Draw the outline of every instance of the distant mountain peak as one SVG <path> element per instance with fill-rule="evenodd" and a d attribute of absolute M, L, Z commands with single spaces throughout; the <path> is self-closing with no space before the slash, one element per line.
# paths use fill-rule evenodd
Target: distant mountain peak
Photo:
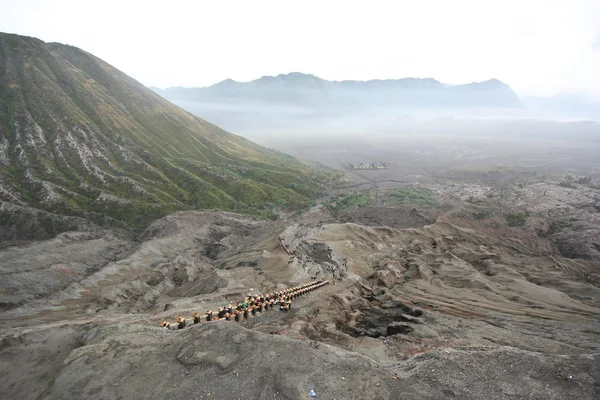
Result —
<path fill-rule="evenodd" d="M 274 79 L 285 82 L 300 84 L 304 82 L 324 81 L 322 79 L 314 75 L 297 72 L 291 72 L 286 74 L 280 74 L 274 77 Z"/>
<path fill-rule="evenodd" d="M 223 89 L 223 90 L 227 90 L 228 88 L 232 88 L 241 83 L 229 78 L 228 78 L 226 79 L 208 87 Z"/>
<path fill-rule="evenodd" d="M 216 84 L 217 85 L 224 85 L 237 84 L 238 82 L 232 79 L 228 78 Z"/>
<path fill-rule="evenodd" d="M 509 85 L 495 78 L 479 82 L 472 82 L 475 84 L 492 87 L 508 87 Z"/>
<path fill-rule="evenodd" d="M 315 75 L 311 74 L 304 73 L 300 72 L 290 72 L 286 74 L 284 74 L 286 73 L 277 75 L 277 77 L 292 77 L 290 78 L 304 77 L 317 78 Z"/>

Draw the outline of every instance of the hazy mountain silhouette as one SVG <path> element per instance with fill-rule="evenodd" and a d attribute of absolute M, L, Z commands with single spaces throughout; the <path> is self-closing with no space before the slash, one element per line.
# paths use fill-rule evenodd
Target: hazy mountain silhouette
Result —
<path fill-rule="evenodd" d="M 344 130 L 360 121 L 360 125 L 376 127 L 371 122 L 375 119 L 394 117 L 408 113 L 469 113 L 484 110 L 519 110 L 523 108 L 521 100 L 509 86 L 495 79 L 462 85 L 448 85 L 431 78 L 426 79 L 408 78 L 392 80 L 348 81 L 328 81 L 312 75 L 297 73 L 291 73 L 274 76 L 267 76 L 248 82 L 238 82 L 228 79 L 208 87 L 197 88 L 174 87 L 166 89 L 152 88 L 155 92 L 193 113 L 230 129 L 246 132 L 274 129 L 291 129 L 310 130 L 329 127 Z"/>
<path fill-rule="evenodd" d="M 263 105 L 268 104 L 286 105 L 316 110 L 343 111 L 347 109 L 367 109 L 379 106 L 400 106 L 426 108 L 495 107 L 523 107 L 520 99 L 509 86 L 495 79 L 484 82 L 450 86 L 433 79 L 404 78 L 395 80 L 345 81 L 328 81 L 312 75 L 297 73 L 291 73 L 274 76 L 266 76 L 250 82 L 237 82 L 229 79 L 208 87 L 200 88 L 175 87 L 167 89 L 152 88 L 168 100 L 194 102 L 222 101 L 234 104 L 240 102 Z"/>

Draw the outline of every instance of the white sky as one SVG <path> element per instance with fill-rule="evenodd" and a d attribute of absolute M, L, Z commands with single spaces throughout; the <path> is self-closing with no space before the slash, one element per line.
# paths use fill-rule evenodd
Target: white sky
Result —
<path fill-rule="evenodd" d="M 140 1 L 120 0 L 86 1 L 0 0 L 0 31 L 27 35 L 77 46 L 94 54 L 149 86 L 206 86 L 228 78 L 245 81 L 268 75 L 298 71 L 333 80 L 415 77 L 430 77 L 453 84 L 497 78 L 509 84 L 521 95 L 549 95 L 559 92 L 584 93 L 600 99 L 600 0 L 504 0 L 316 1 L 252 0 Z"/>

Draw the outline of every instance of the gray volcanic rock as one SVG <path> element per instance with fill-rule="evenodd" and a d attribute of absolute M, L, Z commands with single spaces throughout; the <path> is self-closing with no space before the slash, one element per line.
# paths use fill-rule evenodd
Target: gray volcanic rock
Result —
<path fill-rule="evenodd" d="M 98 226 L 83 218 L 66 216 L 11 203 L 0 200 L 0 248 L 33 240 L 40 240 L 49 239 L 63 232 L 74 231 L 96 231 L 101 230 Z"/>
<path fill-rule="evenodd" d="M 0 252 L 1 261 L 0 266 L 0 308 L 9 309 L 35 299 L 47 299 L 65 289 L 73 283 L 77 283 L 98 271 L 109 263 L 127 254 L 134 244 L 124 236 L 114 232 L 99 230 L 95 232 L 65 232 L 50 240 L 38 242 L 22 247 L 12 247 Z"/>
<path fill-rule="evenodd" d="M 99 327 L 58 327 L 25 334 L 18 338 L 4 339 L 0 351 L 0 372 L 12 378 L 1 380 L 0 389 L 7 398 L 35 399 L 78 398 L 95 399 L 124 398 L 167 399 L 306 399 L 311 388 L 323 399 L 439 399 L 443 398 L 488 399 L 524 398 L 557 400 L 566 398 L 587 399 L 598 398 L 600 374 L 598 355 L 572 356 L 551 356 L 504 347 L 494 349 L 483 347 L 443 349 L 417 355 L 403 362 L 379 363 L 367 357 L 332 346 L 280 335 L 271 335 L 247 329 L 233 322 L 220 321 L 193 326 L 179 332 L 145 326 L 124 324 Z M 42 379 L 27 381 L 26 392 L 22 376 L 35 374 Z M 10 354 L 18 361 L 12 365 L 4 362 Z"/>
<path fill-rule="evenodd" d="M 0 392 L 11 398 L 125 398 L 306 399 L 311 388 L 324 399 L 504 399 L 508 398 L 595 399 L 599 396 L 600 367 L 599 358 L 600 284 L 596 259 L 564 258 L 548 236 L 536 234 L 539 229 L 546 231 L 538 216 L 531 215 L 524 227 L 510 226 L 503 213 L 515 212 L 509 195 L 502 196 L 503 212 L 500 217 L 472 218 L 468 208 L 437 216 L 431 224 L 402 229 L 337 222 L 320 206 L 295 219 L 264 221 L 226 212 L 178 212 L 154 222 L 134 241 L 115 232 L 99 230 L 68 232 L 50 240 L 0 250 L 1 298 L 8 303 L 11 296 L 22 296 L 0 313 L 0 375 Z M 314 276 L 330 280 L 334 274 L 342 279 L 295 300 L 291 312 L 272 310 L 240 322 L 204 323 L 173 332 L 158 327 L 159 323 L 238 301 L 248 293 L 263 293 L 307 282 Z M 554 201 L 549 193 L 533 206 L 553 208 Z M 377 214 L 384 220 L 387 214 L 401 225 L 404 211 Z M 572 229 L 585 240 L 590 232 Z"/>
<path fill-rule="evenodd" d="M 87 327 L 77 325 L 60 325 L 62 326 L 46 327 L 25 333 L 21 333 L 4 335 L 0 341 L 0 373 L 2 377 L 0 381 L 0 390 L 3 398 L 15 398 L 30 399 L 47 398 L 46 392 L 62 368 L 62 363 L 74 349 L 83 345 Z"/>
<path fill-rule="evenodd" d="M 126 398 L 187 399 L 191 398 L 240 399 L 302 399 L 307 397 L 309 389 L 313 388 L 321 397 L 327 398 L 336 395 L 340 398 L 391 398 L 387 373 L 370 359 L 329 346 L 311 347 L 310 343 L 276 335 L 270 335 L 246 329 L 232 322 L 219 321 L 190 327 L 182 331 L 172 331 L 144 326 L 120 325 L 93 329 L 86 340 L 86 345 L 75 350 L 64 362 L 64 367 L 48 391 L 49 398 L 82 398 L 91 399 Z"/>

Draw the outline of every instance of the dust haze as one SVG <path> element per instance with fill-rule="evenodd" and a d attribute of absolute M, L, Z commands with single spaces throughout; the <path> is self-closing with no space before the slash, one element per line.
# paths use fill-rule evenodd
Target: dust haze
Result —
<path fill-rule="evenodd" d="M 345 168 L 351 163 L 387 162 L 389 170 L 373 172 L 366 180 L 382 181 L 404 179 L 408 176 L 420 175 L 420 180 L 430 179 L 436 174 L 452 173 L 456 175 L 459 171 L 479 173 L 489 170 L 502 169 L 516 172 L 529 172 L 539 174 L 571 174 L 599 176 L 600 134 L 597 124 L 592 122 L 574 122 L 568 123 L 506 120 L 447 121 L 439 119 L 417 124 L 407 124 L 407 128 L 400 133 L 387 133 L 368 130 L 344 134 L 330 132 L 303 134 L 289 132 L 276 135 L 266 132 L 247 134 L 259 143 L 288 153 L 302 159 L 314 161 L 335 169 Z M 358 179 L 354 173 L 351 179 Z"/>
<path fill-rule="evenodd" d="M 571 117 L 575 115 L 594 115 L 595 108 L 579 113 L 572 111 L 562 121 L 546 110 L 542 113 L 549 118 L 534 118 L 535 112 L 524 110 L 459 109 L 440 111 L 418 109 L 390 110 L 380 107 L 374 113 L 334 114 L 329 115 L 306 108 L 290 105 L 271 106 L 230 104 L 226 107 L 218 104 L 206 105 L 190 102 L 179 102 L 180 106 L 191 112 L 202 112 L 213 122 L 265 146 L 285 152 L 303 160 L 316 162 L 333 169 L 345 169 L 349 163 L 386 161 L 390 170 L 377 172 L 368 178 L 360 178 L 351 173 L 351 179 L 366 180 L 406 180 L 405 176 L 420 175 L 420 180 L 429 179 L 434 173 L 442 174 L 448 171 L 482 171 L 502 168 L 523 172 L 534 172 L 540 174 L 573 174 L 597 176 L 600 168 L 600 123 L 592 119 Z"/>

